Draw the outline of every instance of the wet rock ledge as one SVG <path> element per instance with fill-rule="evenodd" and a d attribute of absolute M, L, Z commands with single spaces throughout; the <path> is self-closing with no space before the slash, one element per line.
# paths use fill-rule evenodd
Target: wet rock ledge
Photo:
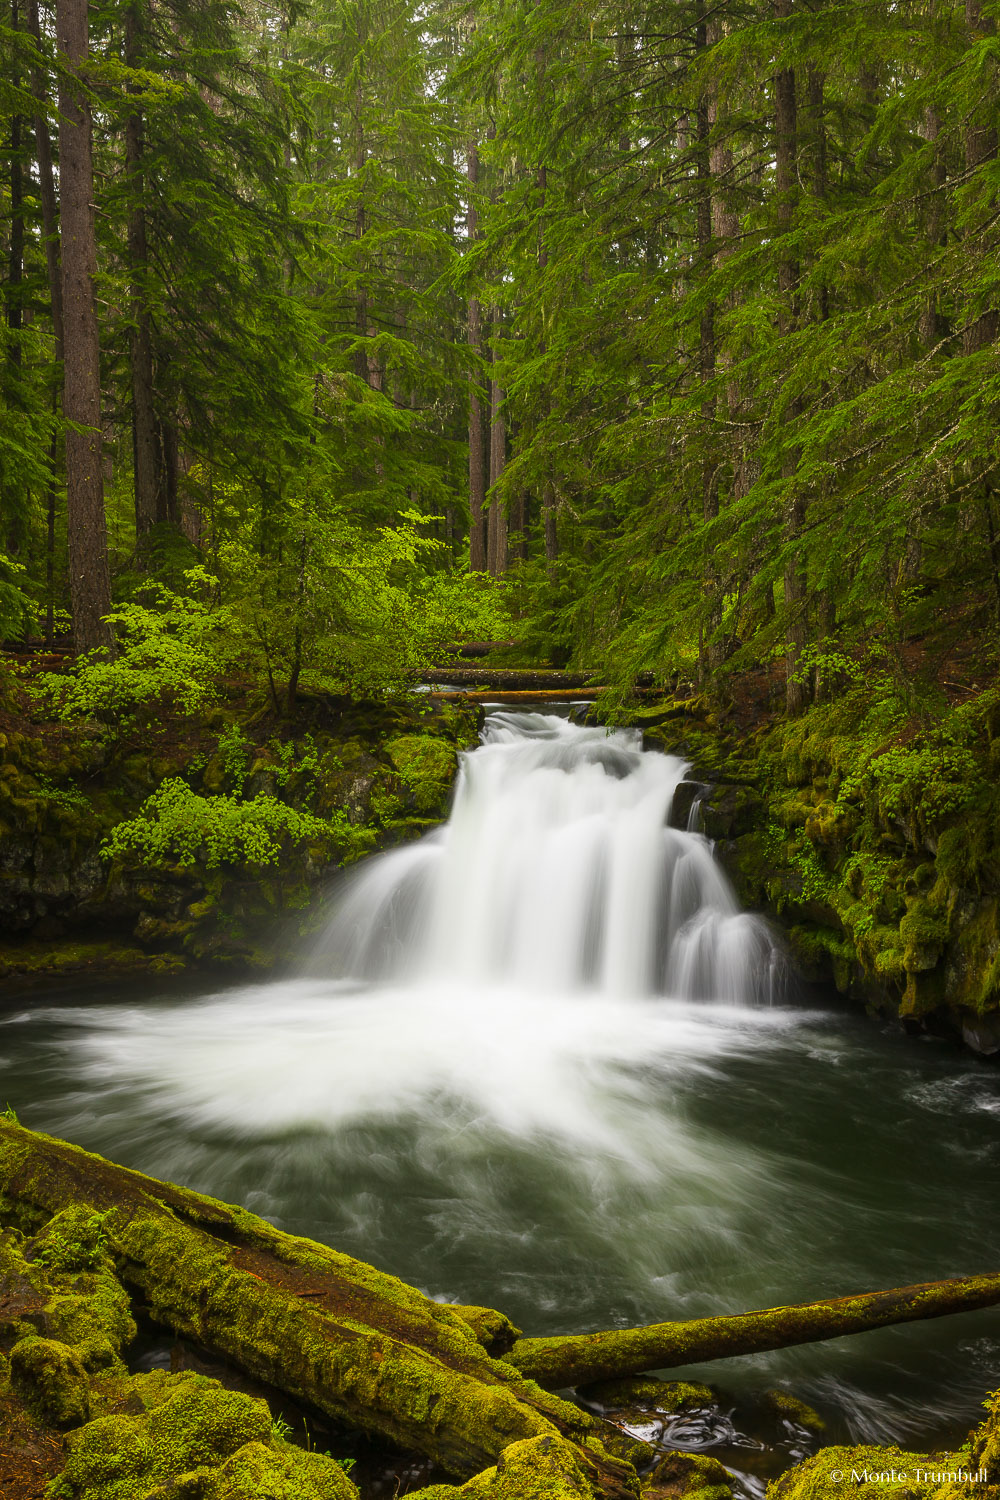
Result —
<path fill-rule="evenodd" d="M 27 698 L 9 686 L 0 696 L 0 977 L 11 987 L 65 977 L 164 974 L 202 965 L 241 971 L 269 969 L 301 940 L 315 896 L 338 869 L 371 851 L 417 836 L 446 817 L 459 751 L 475 743 L 482 711 L 470 705 L 432 704 L 417 698 L 394 705 L 303 697 L 294 720 L 274 721 L 239 700 L 195 717 L 164 713 L 126 726 L 45 724 L 32 717 Z"/>
<path fill-rule="evenodd" d="M 840 992 L 879 1014 L 897 1016 L 906 1026 L 955 1035 L 980 1054 L 1000 1053 L 1000 699 L 985 692 L 937 733 L 879 729 L 870 700 L 851 699 L 811 708 L 800 720 L 779 720 L 742 734 L 703 697 L 672 699 L 636 710 L 631 719 L 643 729 L 647 746 L 686 756 L 692 763 L 690 790 L 683 788 L 673 815 L 685 827 L 693 805 L 696 826 L 712 839 L 744 905 L 763 910 L 784 930 L 796 967 L 804 979 L 835 984 Z"/>

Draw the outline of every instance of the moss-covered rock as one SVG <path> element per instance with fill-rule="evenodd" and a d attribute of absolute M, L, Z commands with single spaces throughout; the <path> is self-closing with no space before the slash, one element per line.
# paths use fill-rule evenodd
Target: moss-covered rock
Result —
<path fill-rule="evenodd" d="M 1000 1400 L 997 1393 L 987 1402 L 987 1418 L 958 1452 L 927 1454 L 902 1450 L 894 1446 L 826 1447 L 770 1484 L 767 1500 L 843 1500 L 845 1494 L 865 1500 L 899 1500 L 900 1495 L 915 1500 L 995 1500 L 1000 1489 Z"/>
<path fill-rule="evenodd" d="M 12 1388 L 30 1410 L 44 1422 L 58 1428 L 72 1428 L 86 1422 L 91 1414 L 91 1395 L 89 1378 L 78 1351 L 57 1340 L 28 1335 L 17 1342 L 10 1351 L 10 1379 Z"/>
<path fill-rule="evenodd" d="M 0 733 L 0 976 L 32 984 L 46 977 L 83 974 L 161 973 L 193 964 L 261 971 L 278 958 L 331 870 L 375 849 L 419 836 L 446 814 L 459 750 L 475 741 L 479 711 L 406 699 L 394 704 L 338 704 L 304 695 L 295 723 L 263 721 L 260 715 L 213 708 L 201 718 L 163 715 L 123 733 L 118 742 L 96 740 L 92 726 L 24 724 L 24 731 Z M 101 851 L 114 829 L 134 825 L 151 795 L 173 778 L 211 808 L 234 798 L 242 804 L 260 794 L 329 827 L 322 837 L 287 837 L 277 865 L 256 867 L 237 854 L 214 867 L 203 851 L 192 862 L 164 855 L 144 860 L 140 849 L 123 848 L 111 861 Z"/>
<path fill-rule="evenodd" d="M 642 1491 L 643 1500 L 732 1500 L 733 1491 L 731 1476 L 722 1463 L 711 1455 L 676 1451 L 670 1451 L 656 1466 L 643 1484 Z"/>
<path fill-rule="evenodd" d="M 811 1407 L 787 1391 L 777 1387 L 764 1392 L 760 1399 L 761 1405 L 781 1420 L 790 1422 L 820 1436 L 826 1429 L 826 1424 L 821 1416 Z"/>
<path fill-rule="evenodd" d="M 442 817 L 446 815 L 457 766 L 455 749 L 447 742 L 425 733 L 398 736 L 387 741 L 385 748 L 406 789 L 404 803 L 419 815 Z"/>
<path fill-rule="evenodd" d="M 495 1467 L 487 1469 L 461 1487 L 460 1493 L 468 1500 L 593 1500 L 600 1492 L 595 1475 L 588 1471 L 576 1447 L 554 1435 L 543 1435 L 513 1443 L 504 1449 Z"/>
<path fill-rule="evenodd" d="M 796 720 L 777 719 L 741 741 L 701 701 L 682 713 L 672 700 L 643 709 L 641 718 L 648 743 L 688 758 L 698 785 L 676 802 L 689 809 L 697 796 L 700 828 L 713 840 L 745 906 L 763 908 L 788 930 L 793 960 L 805 979 L 829 983 L 873 1009 L 896 1014 L 906 1023 L 952 1030 L 981 1052 L 1000 1052 L 1000 795 L 995 788 L 994 747 L 1000 744 L 994 691 L 964 705 L 937 729 L 905 724 L 858 690 L 811 709 Z"/>
<path fill-rule="evenodd" d="M 271 1413 L 264 1400 L 226 1389 L 215 1380 L 185 1372 L 144 1389 L 149 1405 L 138 1412 L 98 1416 L 67 1436 L 67 1460 L 61 1476 L 50 1489 L 51 1500 L 149 1500 L 153 1495 L 189 1500 L 327 1500 L 351 1500 L 357 1492 L 340 1466 L 325 1456 L 300 1452 L 275 1436 Z"/>

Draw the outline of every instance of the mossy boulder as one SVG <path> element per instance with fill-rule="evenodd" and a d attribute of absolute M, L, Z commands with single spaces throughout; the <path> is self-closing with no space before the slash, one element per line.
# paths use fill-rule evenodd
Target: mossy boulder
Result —
<path fill-rule="evenodd" d="M 243 1446 L 221 1466 L 215 1478 L 215 1489 L 206 1491 L 206 1500 L 217 1495 L 219 1500 L 355 1500 L 358 1491 L 340 1464 L 326 1455 L 301 1451 L 285 1443 L 269 1447 L 258 1441 Z"/>
<path fill-rule="evenodd" d="M 10 1380 L 12 1388 L 29 1409 L 45 1423 L 60 1429 L 77 1427 L 86 1422 L 91 1415 L 91 1395 L 88 1374 L 78 1351 L 57 1340 L 28 1335 L 17 1342 L 10 1351 Z"/>
<path fill-rule="evenodd" d="M 780 1420 L 789 1422 L 817 1435 L 824 1433 L 826 1429 L 826 1424 L 821 1416 L 811 1407 L 788 1391 L 778 1388 L 773 1388 L 764 1392 L 760 1399 L 761 1405 Z"/>
<path fill-rule="evenodd" d="M 732 1500 L 733 1492 L 731 1475 L 719 1460 L 709 1455 L 674 1450 L 667 1453 L 656 1466 L 643 1484 L 642 1491 L 643 1500 Z"/>
<path fill-rule="evenodd" d="M 442 817 L 446 815 L 457 764 L 455 750 L 449 743 L 426 734 L 413 734 L 394 737 L 386 743 L 386 751 L 404 786 L 404 804 L 419 815 Z"/>
<path fill-rule="evenodd" d="M 270 1410 L 264 1400 L 224 1388 L 216 1381 L 191 1372 L 161 1380 L 158 1389 L 143 1392 L 153 1404 L 137 1413 L 108 1414 L 89 1421 L 67 1437 L 67 1460 L 62 1474 L 50 1489 L 51 1500 L 149 1500 L 153 1496 L 182 1500 L 244 1500 L 351 1500 L 357 1492 L 340 1466 L 322 1455 L 301 1453 L 275 1437 Z"/>
<path fill-rule="evenodd" d="M 768 1491 L 768 1500 L 844 1500 L 845 1494 L 865 1500 L 899 1500 L 900 1495 L 912 1500 L 995 1500 L 1000 1484 L 1000 1393 L 995 1393 L 987 1403 L 987 1417 L 958 1452 L 925 1454 L 901 1450 L 897 1447 L 827 1447 L 772 1482 Z"/>
<path fill-rule="evenodd" d="M 487 1469 L 462 1486 L 460 1493 L 468 1500 L 592 1500 L 600 1492 L 573 1445 L 554 1435 L 545 1435 L 512 1443 L 503 1451 L 495 1467 Z"/>

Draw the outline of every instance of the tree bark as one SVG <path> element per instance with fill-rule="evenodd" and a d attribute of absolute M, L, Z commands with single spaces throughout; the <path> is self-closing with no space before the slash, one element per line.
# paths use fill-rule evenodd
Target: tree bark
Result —
<path fill-rule="evenodd" d="M 90 104 L 82 80 L 89 53 L 88 0 L 56 0 L 57 43 L 65 70 L 60 76 L 59 109 L 62 286 L 65 347 L 63 393 L 63 412 L 66 423 L 67 500 L 70 586 L 75 650 L 81 652 L 111 645 L 111 633 L 104 619 L 111 607 L 106 523 L 103 490 L 99 340 L 95 298 L 96 250 Z"/>
<path fill-rule="evenodd" d="M 423 673 L 423 681 L 433 684 L 449 684 L 516 689 L 574 689 L 584 687 L 588 682 L 588 674 L 541 670 L 498 669 L 489 667 L 443 666 L 429 669 Z"/>
<path fill-rule="evenodd" d="M 496 378 L 497 358 L 495 348 L 491 353 L 490 406 L 490 433 L 489 482 L 491 490 L 495 487 L 503 474 L 506 463 L 506 434 L 503 406 L 504 393 Z M 488 534 L 487 563 L 490 574 L 496 578 L 505 573 L 508 565 L 508 527 L 506 506 L 495 494 L 490 503 L 488 514 Z M 494 330 L 499 326 L 499 316 L 494 313 L 493 322 Z"/>
<path fill-rule="evenodd" d="M 137 543 L 140 549 L 158 518 L 157 505 L 160 483 L 154 395 L 154 380 L 151 321 L 147 296 L 148 252 L 144 203 L 143 120 L 141 109 L 137 104 L 126 119 L 125 132 L 126 169 L 131 197 L 127 221 L 127 243 L 131 306 L 130 351 L 135 519 Z M 130 68 L 140 67 L 138 19 L 135 3 L 127 9 L 125 20 L 125 61 Z"/>
<path fill-rule="evenodd" d="M 518 1340 L 504 1359 L 544 1387 L 559 1389 L 596 1381 L 817 1342 L 892 1325 L 984 1308 L 1000 1303 L 1000 1273 L 912 1285 L 853 1296 L 732 1315 L 580 1335 Z"/>
<path fill-rule="evenodd" d="M 554 483 L 549 477 L 543 481 L 541 501 L 543 540 L 547 571 L 550 578 L 554 578 L 554 568 L 559 555 L 559 546 L 557 512 L 557 499 Z M 539 271 L 544 271 L 549 260 L 544 238 L 544 227 L 539 230 L 537 261 Z M 544 211 L 547 188 L 547 170 L 544 164 L 538 168 L 537 181 L 540 193 L 541 207 Z M 545 354 L 546 345 L 543 339 L 540 345 L 540 353 Z"/>
<path fill-rule="evenodd" d="M 933 190 L 929 197 L 926 228 L 929 244 L 937 250 L 943 242 L 944 208 L 944 191 L 947 178 L 947 169 L 944 151 L 939 143 L 942 123 L 940 114 L 932 104 L 924 110 L 924 138 L 935 146 L 931 177 Z M 936 292 L 932 292 L 925 303 L 920 322 L 920 338 L 927 347 L 932 348 L 944 332 L 943 321 Z"/>
<path fill-rule="evenodd" d="M 469 378 L 469 421 L 468 438 L 469 460 L 469 512 L 470 516 L 469 557 L 470 571 L 483 573 L 487 566 L 485 507 L 488 461 L 483 405 L 480 395 L 479 366 L 482 355 L 482 320 L 480 299 L 474 295 L 469 298 L 467 313 L 467 334 L 469 347 L 474 357 L 474 367 Z M 479 174 L 479 156 L 477 144 L 471 143 L 467 149 L 467 179 L 469 186 L 469 200 L 467 218 L 467 238 L 470 245 L 476 240 L 478 233 L 478 211 L 475 199 Z"/>
<path fill-rule="evenodd" d="M 998 134 L 994 122 L 996 105 L 994 99 L 986 99 L 982 107 L 971 115 L 965 126 L 964 152 L 966 172 L 970 174 L 997 154 Z M 999 321 L 997 309 L 988 309 L 968 323 L 963 332 L 963 352 L 970 355 L 996 341 Z M 994 34 L 996 22 L 984 16 L 979 0 L 965 0 L 965 19 L 970 38 L 977 33 Z"/>
<path fill-rule="evenodd" d="M 613 1500 L 636 1500 L 638 1484 L 631 1466 L 588 1444 L 611 1433 L 602 1421 L 528 1384 L 518 1372 L 486 1352 L 509 1344 L 518 1331 L 493 1309 L 453 1310 L 384 1273 L 318 1244 L 282 1233 L 251 1213 L 123 1168 L 73 1146 L 0 1119 L 0 1189 L 21 1223 L 37 1223 L 72 1205 L 86 1204 L 102 1213 L 106 1245 L 124 1284 L 141 1294 L 152 1320 L 222 1355 L 244 1371 L 350 1425 L 429 1456 L 456 1477 L 470 1476 L 495 1463 L 509 1443 L 539 1437 L 570 1442 L 594 1492 Z M 649 1452 L 633 1442 L 635 1457 Z"/>
<path fill-rule="evenodd" d="M 59 227 L 51 140 L 47 116 L 47 96 L 45 80 L 40 68 L 34 65 L 31 70 L 31 90 L 37 105 L 34 124 L 43 232 L 53 331 L 55 369 L 52 387 L 52 426 L 46 499 L 46 615 L 45 638 L 49 651 L 54 646 L 55 577 L 55 544 L 57 497 L 57 466 L 59 458 L 58 405 L 64 355 L 64 340 Z M 41 35 L 37 0 L 27 0 L 27 26 L 41 54 Z"/>
<path fill-rule="evenodd" d="M 22 291 L 24 263 L 23 170 L 22 156 L 22 116 L 15 111 L 10 118 L 10 164 L 9 168 L 10 226 L 6 299 L 7 327 L 11 337 L 8 344 L 8 357 L 12 366 L 19 369 L 22 364 L 20 334 L 23 323 Z M 10 11 L 11 30 L 16 33 L 20 27 L 20 13 L 19 0 L 11 0 Z"/>
<path fill-rule="evenodd" d="M 64 349 L 62 288 L 57 204 L 51 140 L 47 117 L 47 98 L 45 82 L 40 68 L 34 66 L 31 71 L 31 89 L 38 106 L 34 121 L 46 263 L 49 286 L 56 362 L 62 364 Z M 29 30 L 41 53 L 41 37 L 38 6 L 38 0 L 28 0 L 27 21 Z"/>
<path fill-rule="evenodd" d="M 702 508 L 704 521 L 709 524 L 717 518 L 719 510 L 718 463 L 714 433 L 718 403 L 711 389 L 716 369 L 715 305 L 708 301 L 702 312 L 699 325 L 699 380 L 705 391 L 701 404 L 704 450 L 702 458 Z M 695 118 L 695 165 L 697 182 L 695 211 L 697 257 L 700 274 L 709 275 L 713 257 L 713 205 L 710 139 L 712 116 L 708 94 L 698 100 Z M 699 654 L 699 676 L 703 682 L 720 659 L 719 644 L 714 638 L 722 621 L 722 586 L 713 551 L 705 560 L 708 644 L 704 643 L 704 628 L 702 632 Z M 709 42 L 709 33 L 704 17 L 704 5 L 700 4 L 695 40 L 696 54 L 704 52 Z"/>

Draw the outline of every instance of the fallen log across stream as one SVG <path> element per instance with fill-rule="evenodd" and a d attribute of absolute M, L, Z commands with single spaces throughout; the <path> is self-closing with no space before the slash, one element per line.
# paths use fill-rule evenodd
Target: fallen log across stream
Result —
<path fill-rule="evenodd" d="M 430 1457 L 455 1477 L 473 1476 L 496 1463 L 512 1444 L 548 1439 L 575 1455 L 585 1493 L 621 1500 L 637 1494 L 632 1463 L 649 1455 L 647 1449 L 548 1390 L 655 1369 L 752 1353 L 1000 1303 L 1000 1274 L 955 1279 L 758 1312 L 557 1338 L 521 1338 L 502 1312 L 437 1304 L 397 1279 L 318 1243 L 284 1233 L 247 1211 L 118 1166 L 79 1148 L 2 1119 L 0 1123 L 0 1220 L 32 1234 L 62 1212 L 84 1208 L 101 1215 L 101 1237 L 123 1284 L 138 1294 L 153 1321 L 223 1356 L 239 1369 L 346 1424 Z"/>
<path fill-rule="evenodd" d="M 519 1339 L 503 1358 L 541 1385 L 555 1390 L 654 1370 L 663 1370 L 827 1340 L 911 1321 L 926 1320 L 1000 1304 L 1000 1273 L 916 1284 L 833 1299 L 735 1314 L 578 1335 Z"/>

